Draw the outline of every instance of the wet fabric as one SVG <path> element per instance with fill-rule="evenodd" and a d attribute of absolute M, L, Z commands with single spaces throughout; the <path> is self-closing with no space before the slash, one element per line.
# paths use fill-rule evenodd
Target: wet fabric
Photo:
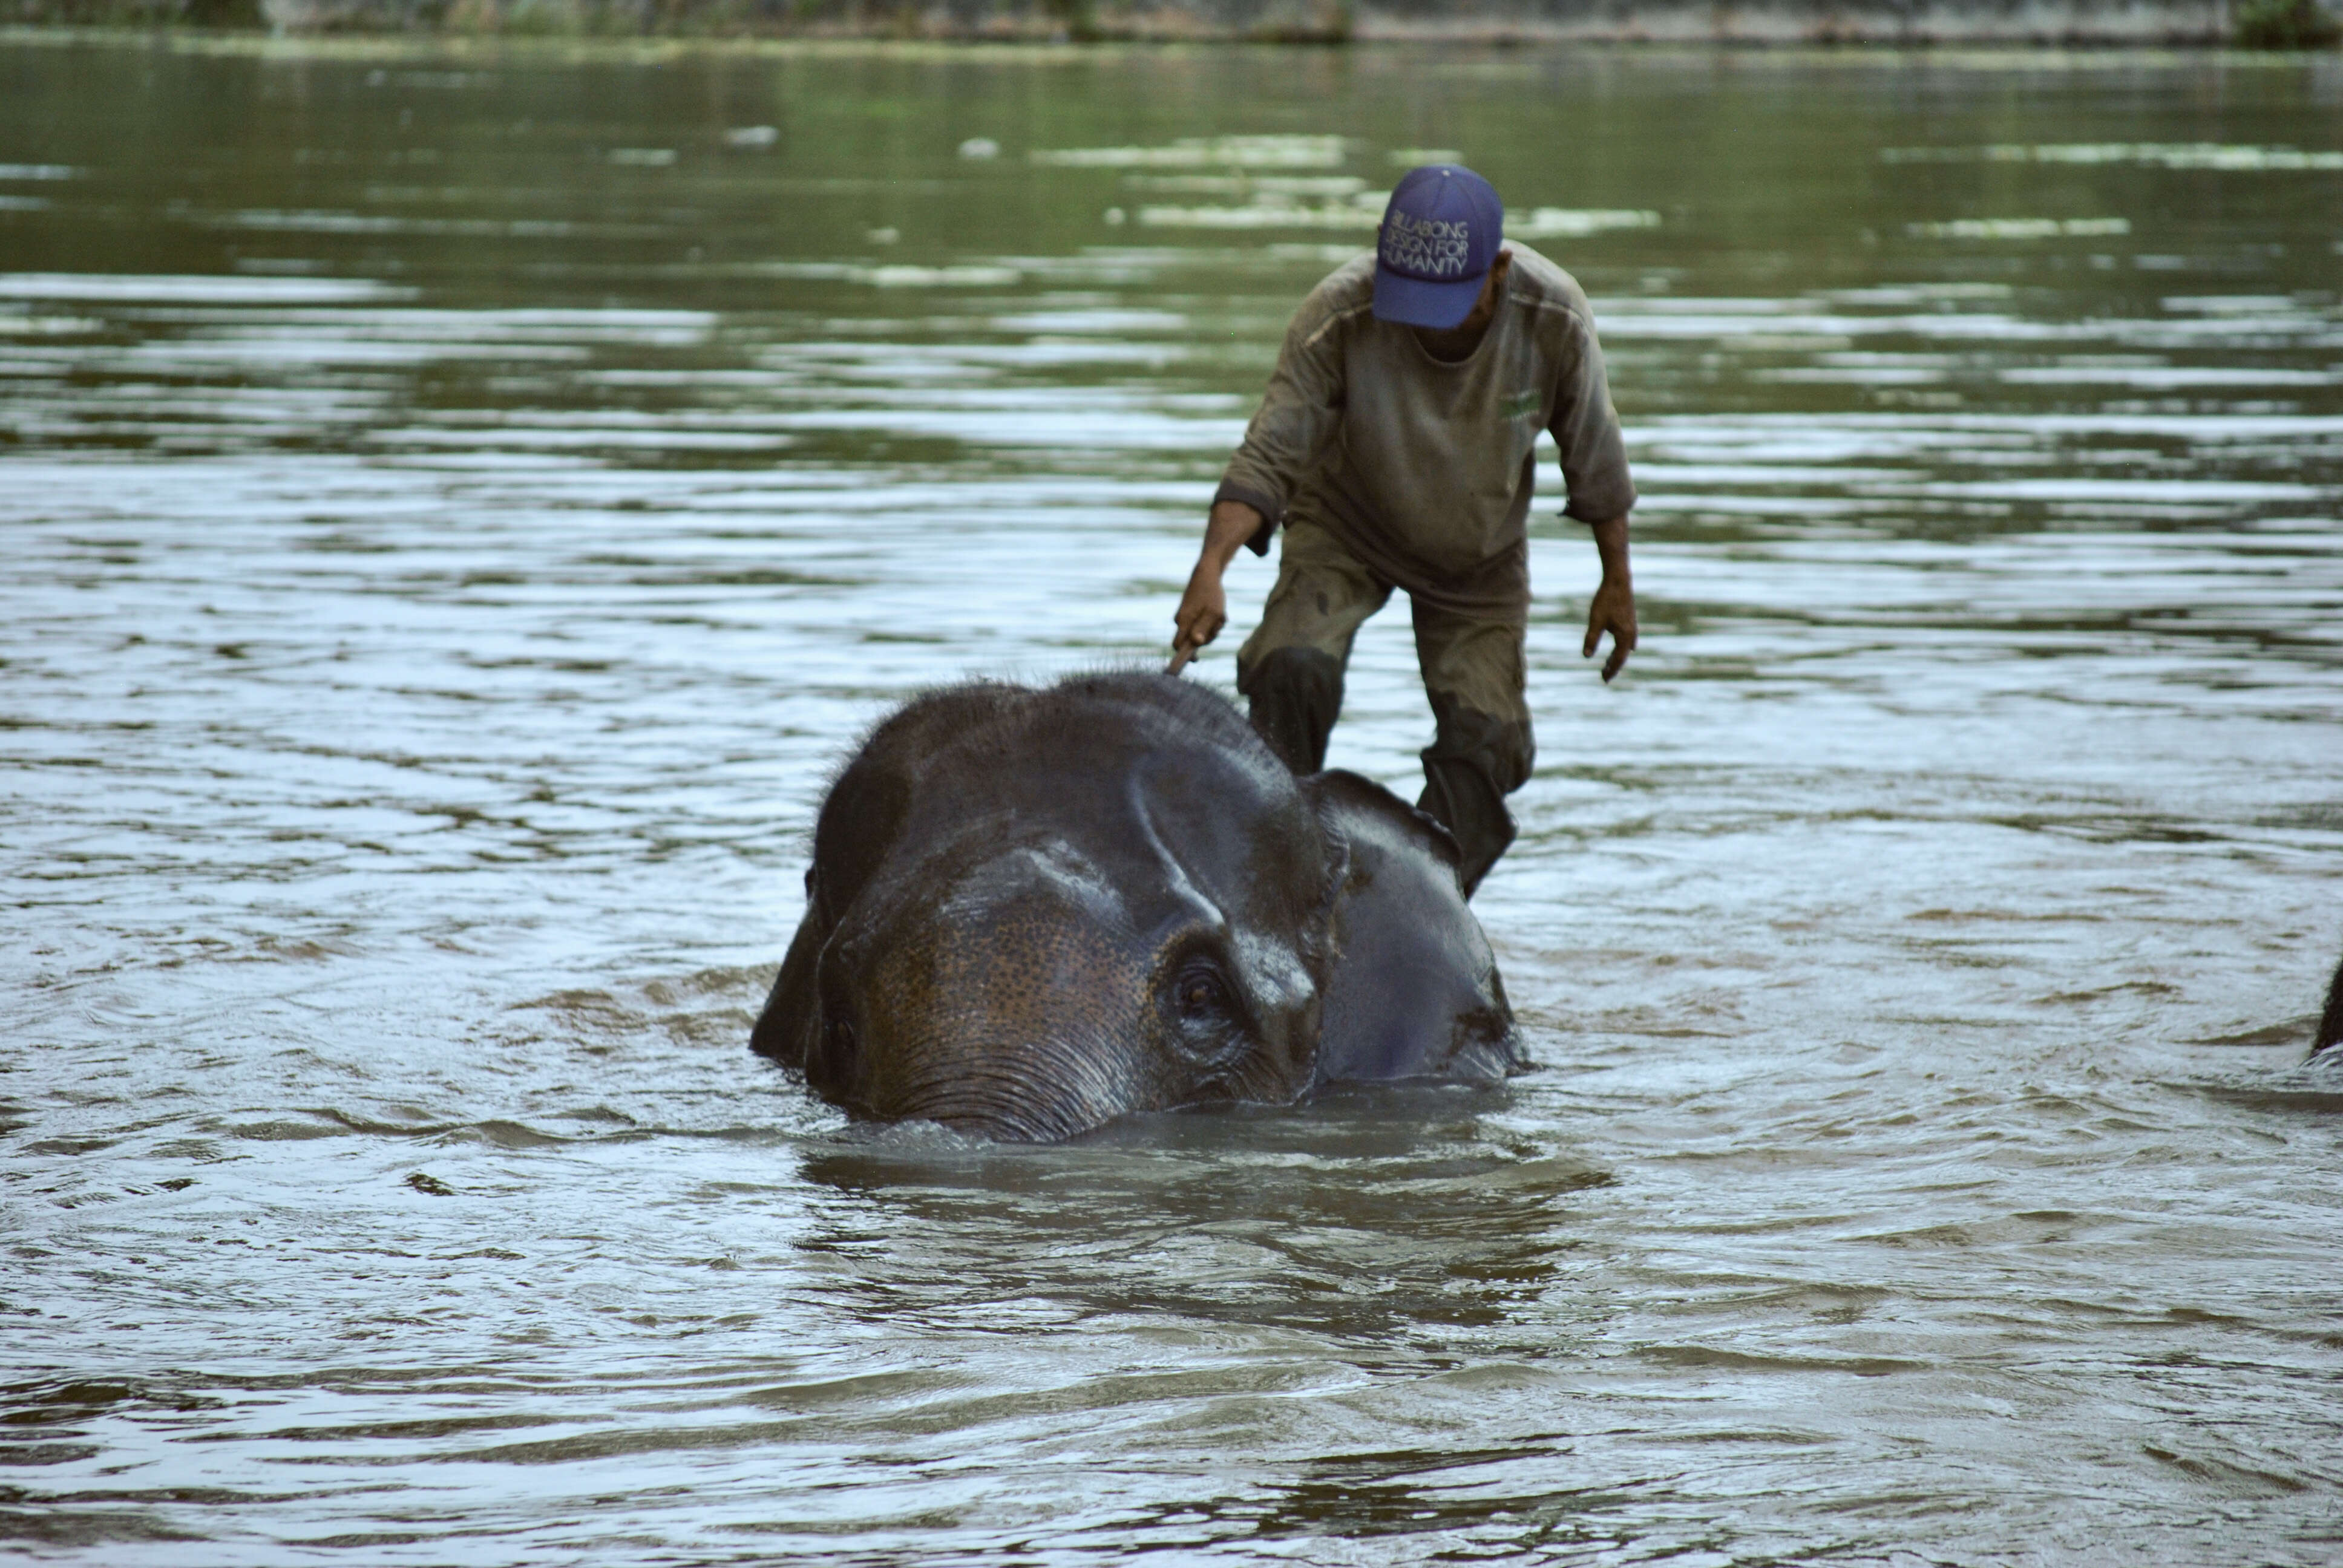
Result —
<path fill-rule="evenodd" d="M 1215 498 L 1247 501 L 1272 521 L 1306 515 L 1324 524 L 1389 582 L 1459 608 L 1501 611 L 1513 589 L 1501 563 L 1523 548 L 1534 486 L 1534 446 L 1540 430 L 1554 435 L 1568 493 L 1565 514 L 1589 523 L 1625 516 L 1636 500 L 1591 311 L 1576 281 L 1531 248 L 1516 244 L 1500 305 L 1479 347 L 1462 361 L 1442 361 L 1425 350 L 1413 330 L 1373 317 L 1373 256 L 1367 254 L 1336 270 L 1314 289 L 1292 317 L 1267 390 Z"/>
<path fill-rule="evenodd" d="M 1460 848 L 1459 879 L 1468 898 L 1515 839 L 1517 829 L 1504 799 L 1528 780 L 1535 754 L 1528 724 L 1469 708 L 1448 692 L 1434 689 L 1429 693 L 1435 718 L 1435 742 L 1421 753 L 1426 782 L 1417 806 L 1448 828 Z"/>
<path fill-rule="evenodd" d="M 1534 736 L 1525 691 L 1526 581 L 1508 610 L 1483 613 L 1411 594 L 1418 663 L 1435 717 L 1435 742 L 1423 753 L 1427 785 L 1418 804 L 1454 833 L 1463 855 L 1459 872 L 1469 893 L 1512 841 L 1516 830 L 1503 799 L 1528 780 L 1534 763 Z M 1328 737 L 1340 713 L 1344 672 L 1357 628 L 1387 602 L 1395 585 L 1359 558 L 1324 524 L 1297 517 L 1286 528 L 1278 576 L 1258 626 L 1238 654 L 1238 687 L 1251 703 L 1254 725 L 1297 772 L 1322 768 Z"/>
<path fill-rule="evenodd" d="M 1314 773 L 1323 769 L 1328 740 L 1341 708 L 1344 667 L 1339 659 L 1315 648 L 1291 646 L 1273 648 L 1240 678 L 1249 699 L 1252 725 L 1295 774 Z"/>

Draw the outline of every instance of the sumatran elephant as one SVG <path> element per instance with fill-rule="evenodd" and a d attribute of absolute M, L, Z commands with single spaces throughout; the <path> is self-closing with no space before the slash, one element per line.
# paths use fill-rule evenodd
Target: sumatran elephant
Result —
<path fill-rule="evenodd" d="M 1040 1141 L 1071 1138 L 1124 1114 L 1220 1101 L 1291 1102 L 1330 1082 L 1421 1078 L 1494 1081 L 1523 1066 L 1494 958 L 1457 884 L 1455 846 L 1439 826 L 1370 780 L 1335 770 L 1296 778 L 1226 700 L 1199 685 L 1166 676 L 1124 673 L 1076 677 L 1045 688 L 974 681 L 917 699 L 880 723 L 833 784 L 818 819 L 804 914 L 750 1042 L 849 1111 L 877 1120 L 925 1119 L 990 1138 Z"/>
<path fill-rule="evenodd" d="M 2311 1053 L 2314 1057 L 2338 1045 L 2343 1045 L 2343 964 L 2339 964 L 2328 987 L 2322 1017 L 2318 1025 Z"/>

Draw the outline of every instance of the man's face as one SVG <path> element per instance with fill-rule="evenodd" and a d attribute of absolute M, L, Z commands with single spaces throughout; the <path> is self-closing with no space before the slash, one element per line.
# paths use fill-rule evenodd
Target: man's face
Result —
<path fill-rule="evenodd" d="M 1495 314 L 1510 266 L 1510 252 L 1501 251 L 1492 266 L 1472 310 L 1457 330 L 1477 333 L 1484 330 Z"/>
<path fill-rule="evenodd" d="M 1470 312 L 1456 327 L 1444 331 L 1424 328 L 1416 329 L 1427 341 L 1440 344 L 1445 351 L 1453 354 L 1458 348 L 1476 344 L 1493 320 L 1502 297 L 1511 262 L 1510 251 L 1501 251 L 1485 276 L 1481 290 Z"/>

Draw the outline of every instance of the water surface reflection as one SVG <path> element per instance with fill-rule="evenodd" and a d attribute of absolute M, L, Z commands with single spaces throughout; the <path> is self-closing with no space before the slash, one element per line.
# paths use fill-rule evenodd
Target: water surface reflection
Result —
<path fill-rule="evenodd" d="M 2309 1563 L 2333 1555 L 2337 1068 L 2301 1062 L 2318 987 L 2335 960 L 2343 568 L 2334 63 L 2144 56 L 803 50 L 772 55 L 11 42 L 0 56 L 0 698 L 9 1361 L 0 1533 L 55 1561 L 1095 1560 L 1141 1551 L 1302 1562 L 2014 1559 L 2122 1552 Z M 1499 1091 L 1359 1095 L 1306 1110 L 1152 1118 L 1051 1151 L 852 1128 L 743 1046 L 797 908 L 810 810 L 861 726 L 928 683 L 1158 658 L 1202 507 L 1299 294 L 1356 246 L 1399 159 L 1461 151 L 1594 296 L 1637 469 L 1644 650 L 1608 690 L 1576 653 L 1593 553 L 1573 526 L 1535 524 L 1531 658 L 1542 752 L 1518 846 L 1478 900 L 1544 1069 Z M 1430 727 L 1401 618 L 1363 636 L 1333 761 L 1403 785 Z M 1268 584 L 1234 575 L 1240 626 Z"/>

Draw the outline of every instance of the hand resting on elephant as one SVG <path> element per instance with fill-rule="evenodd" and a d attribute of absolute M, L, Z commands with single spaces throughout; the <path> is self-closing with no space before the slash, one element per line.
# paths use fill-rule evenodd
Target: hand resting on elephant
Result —
<path fill-rule="evenodd" d="M 816 827 L 804 915 L 751 1039 L 754 1050 L 802 1070 L 813 1089 L 860 1115 L 889 1121 L 919 1118 L 1001 1140 L 1063 1140 L 1129 1113 L 1217 1101 L 1292 1102 L 1323 1083 L 1409 1078 L 1496 1080 L 1523 1066 L 1494 959 L 1456 883 L 1455 848 L 1440 827 L 1371 781 L 1342 772 L 1295 777 L 1226 700 L 1199 685 L 1161 676 L 1124 673 L 1074 678 L 1046 688 L 973 681 L 917 699 L 880 723 L 830 789 Z"/>

